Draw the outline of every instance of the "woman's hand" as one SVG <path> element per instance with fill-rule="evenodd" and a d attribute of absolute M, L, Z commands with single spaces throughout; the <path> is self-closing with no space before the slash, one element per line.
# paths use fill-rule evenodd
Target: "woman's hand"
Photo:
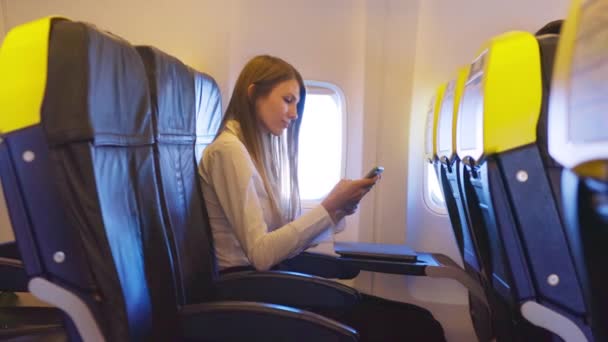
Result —
<path fill-rule="evenodd" d="M 365 178 L 356 180 L 340 180 L 321 204 L 328 212 L 334 221 L 336 223 L 345 216 L 353 214 L 356 210 L 359 202 L 363 197 L 373 186 L 379 178 L 377 175 L 376 177 L 369 179 Z"/>

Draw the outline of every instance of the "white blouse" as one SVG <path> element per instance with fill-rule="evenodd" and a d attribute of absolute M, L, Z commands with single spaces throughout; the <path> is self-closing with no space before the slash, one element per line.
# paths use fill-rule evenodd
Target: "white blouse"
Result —
<path fill-rule="evenodd" d="M 280 226 L 280 220 L 274 216 L 269 197 L 262 180 L 246 148 L 235 134 L 239 128 L 237 122 L 228 122 L 230 130 L 226 130 L 211 144 L 204 151 L 202 161 L 199 166 L 199 174 L 201 178 L 201 185 L 206 207 L 208 211 L 217 259 L 221 270 L 230 267 L 252 265 L 258 270 L 267 270 L 284 260 L 296 255 L 308 247 L 315 238 L 333 227 L 333 221 L 323 206 L 319 205 L 287 224 Z"/>

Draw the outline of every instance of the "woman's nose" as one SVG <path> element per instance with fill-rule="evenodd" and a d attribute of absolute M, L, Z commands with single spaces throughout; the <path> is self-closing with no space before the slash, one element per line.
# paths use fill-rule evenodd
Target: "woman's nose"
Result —
<path fill-rule="evenodd" d="M 293 120 L 296 120 L 298 117 L 297 109 L 294 105 L 293 107 L 290 107 L 288 113 L 288 117 Z"/>

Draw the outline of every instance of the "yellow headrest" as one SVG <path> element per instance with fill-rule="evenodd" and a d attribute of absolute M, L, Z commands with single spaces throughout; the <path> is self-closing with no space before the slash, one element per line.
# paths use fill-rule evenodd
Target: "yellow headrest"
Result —
<path fill-rule="evenodd" d="M 6 36 L 0 50 L 0 134 L 4 134 L 40 123 L 40 111 L 45 92 L 47 72 L 49 37 L 52 21 L 59 17 L 47 17 L 18 26 L 11 30 Z"/>
<path fill-rule="evenodd" d="M 451 81 L 448 85 L 445 92 L 438 120 L 436 142 L 438 159 L 445 164 L 452 163 L 456 155 L 456 133 L 458 112 L 461 98 L 467 78 L 469 70 L 468 65 L 459 69 L 456 79 Z"/>
<path fill-rule="evenodd" d="M 431 99 L 428 106 L 425 134 L 425 158 L 428 162 L 432 163 L 437 160 L 436 132 L 437 132 L 437 121 L 447 83 L 445 83 L 438 87 L 434 95 Z"/>
<path fill-rule="evenodd" d="M 457 151 L 460 158 L 467 164 L 476 164 L 482 162 L 482 156 L 502 152 L 534 142 L 536 138 L 536 125 L 540 114 L 542 98 L 541 62 L 538 42 L 534 36 L 527 32 L 508 32 L 494 38 L 487 42 L 471 66 L 458 117 Z"/>
<path fill-rule="evenodd" d="M 574 0 L 568 17 L 563 24 L 555 60 L 548 120 L 548 130 L 549 152 L 558 162 L 582 176 L 608 180 L 608 114 L 606 105 L 608 98 L 606 91 L 606 62 L 608 55 L 603 40 L 608 32 L 608 25 L 605 25 L 601 16 L 605 13 L 606 1 L 588 1 Z"/>

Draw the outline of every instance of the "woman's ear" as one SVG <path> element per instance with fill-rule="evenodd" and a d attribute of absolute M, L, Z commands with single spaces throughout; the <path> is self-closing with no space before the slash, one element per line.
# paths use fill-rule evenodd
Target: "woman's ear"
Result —
<path fill-rule="evenodd" d="M 253 83 L 249 85 L 247 89 L 247 93 L 249 101 L 252 101 L 254 96 L 255 89 L 255 85 Z"/>

